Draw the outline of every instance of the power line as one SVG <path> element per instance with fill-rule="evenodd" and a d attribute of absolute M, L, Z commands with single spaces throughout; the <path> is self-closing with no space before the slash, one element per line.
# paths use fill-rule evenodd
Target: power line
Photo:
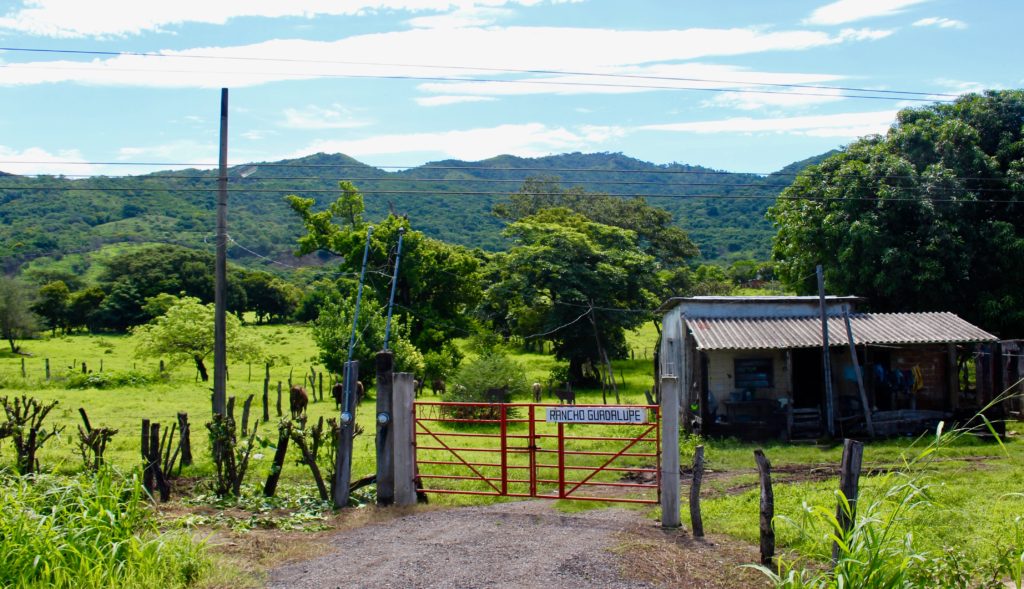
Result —
<path fill-rule="evenodd" d="M 1022 204 L 1019 200 L 1001 200 L 997 199 L 973 200 L 945 198 L 859 197 L 833 197 L 787 196 L 779 194 L 657 194 L 636 192 L 632 193 L 595 193 L 601 196 L 617 198 L 673 199 L 746 200 L 802 200 L 820 202 L 840 201 L 893 202 L 970 203 L 985 204 Z M 125 192 L 148 193 L 208 193 L 215 189 L 162 187 L 112 187 L 108 188 L 88 187 L 45 186 L 41 187 L 7 186 L 0 185 L 0 190 L 27 190 L 73 192 Z M 464 190 L 371 190 L 360 190 L 363 195 L 453 196 L 483 196 L 506 197 L 511 194 L 506 191 Z M 242 195 L 247 194 L 337 194 L 337 189 L 284 188 L 278 189 L 247 189 L 237 188 L 227 190 L 232 194 Z M 894 187 L 902 191 L 927 192 L 927 187 Z M 565 196 L 562 192 L 530 193 L 535 196 Z M 981 188 L 973 190 L 964 189 L 965 193 L 984 192 L 990 190 Z M 764 187 L 768 191 L 778 190 L 771 187 Z"/>
<path fill-rule="evenodd" d="M 718 87 L 712 88 L 560 81 L 554 80 L 481 78 L 371 74 L 332 74 L 313 72 L 257 72 L 261 74 L 300 77 L 330 77 L 483 83 L 502 83 L 610 87 L 620 88 L 773 94 L 926 102 L 946 102 L 956 98 L 956 94 L 789 83 L 776 83 L 658 75 L 624 74 L 562 70 L 481 67 L 454 65 L 443 65 L 278 58 L 204 55 L 200 54 L 176 55 L 153 52 L 107 51 L 12 47 L 0 47 L 2 51 L 51 54 L 96 55 L 115 57 L 147 57 L 167 59 L 257 62 L 265 63 L 306 64 L 409 68 L 519 74 L 577 76 L 594 78 L 737 85 L 742 87 Z M 757 89 L 762 87 L 819 90 L 859 93 L 854 95 L 814 92 L 798 92 Z M 17 64 L 3 64 L 3 67 L 13 67 L 39 69 L 73 69 Z M 107 71 L 154 71 L 126 68 L 73 68 Z M 210 73 L 250 75 L 254 72 L 204 72 Z M 196 73 L 192 71 L 161 70 L 170 73 Z M 936 98 L 918 98 L 914 97 L 940 97 Z"/>

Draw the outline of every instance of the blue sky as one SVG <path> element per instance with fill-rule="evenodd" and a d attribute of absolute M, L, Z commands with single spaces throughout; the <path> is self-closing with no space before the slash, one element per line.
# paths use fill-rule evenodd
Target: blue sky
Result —
<path fill-rule="evenodd" d="M 1024 4 L 1016 0 L 669 1 L 665 0 L 187 0 L 1 0 L 0 9 L 0 93 L 0 170 L 17 173 L 120 174 L 153 171 L 139 162 L 216 163 L 220 87 L 230 88 L 230 162 L 268 161 L 322 152 L 342 152 L 372 165 L 411 166 L 446 158 L 477 160 L 500 154 L 535 156 L 574 151 L 613 151 L 656 163 L 679 162 L 733 171 L 768 172 L 888 128 L 897 110 L 973 90 L 1024 87 L 1019 40 Z"/>

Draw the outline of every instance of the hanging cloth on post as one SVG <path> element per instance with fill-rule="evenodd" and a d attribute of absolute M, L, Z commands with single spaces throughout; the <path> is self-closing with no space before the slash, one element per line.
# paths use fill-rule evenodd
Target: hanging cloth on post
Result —
<path fill-rule="evenodd" d="M 913 378 L 912 386 L 911 387 L 912 393 L 916 394 L 924 388 L 924 384 L 923 373 L 919 365 L 914 365 L 911 370 Z"/>

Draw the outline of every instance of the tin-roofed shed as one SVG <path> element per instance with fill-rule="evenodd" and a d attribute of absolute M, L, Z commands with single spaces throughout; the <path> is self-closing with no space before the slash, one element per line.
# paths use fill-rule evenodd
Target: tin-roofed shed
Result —
<path fill-rule="evenodd" d="M 662 306 L 663 324 L 659 369 L 661 377 L 678 378 L 688 428 L 705 434 L 747 437 L 814 437 L 831 431 L 833 435 L 865 433 L 870 420 L 872 432 L 882 435 L 921 428 L 959 413 L 979 408 L 988 399 L 981 399 L 977 391 L 992 391 L 991 372 L 984 367 L 985 356 L 998 352 L 997 338 L 952 313 L 861 313 L 856 310 L 860 297 L 825 297 L 831 396 L 826 385 L 821 302 L 818 297 L 696 297 L 671 299 Z M 969 382 L 967 365 L 980 360 L 977 384 Z M 850 347 L 847 325 L 855 345 Z"/>

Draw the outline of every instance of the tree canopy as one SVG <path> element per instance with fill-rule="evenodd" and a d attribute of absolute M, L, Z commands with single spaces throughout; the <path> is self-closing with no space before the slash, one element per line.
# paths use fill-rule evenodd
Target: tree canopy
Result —
<path fill-rule="evenodd" d="M 611 357 L 621 357 L 625 352 L 624 330 L 637 327 L 650 315 L 642 310 L 653 308 L 658 302 L 653 293 L 657 285 L 655 258 L 641 250 L 633 231 L 598 223 L 564 208 L 542 210 L 510 225 L 504 232 L 515 243 L 506 255 L 497 256 L 491 269 L 492 283 L 486 291 L 482 314 L 496 325 L 515 335 L 542 338 L 553 342 L 556 356 L 569 361 L 571 374 L 576 381 L 584 380 L 583 367 L 588 360 L 595 365 L 601 362 L 600 347 Z"/>
<path fill-rule="evenodd" d="M 182 297 L 169 307 L 165 313 L 146 324 L 135 327 L 132 331 L 135 342 L 137 357 L 167 357 L 171 362 L 194 361 L 202 381 L 208 381 L 208 375 L 204 360 L 214 351 L 214 304 L 203 304 L 196 297 Z M 240 321 L 229 313 L 226 317 L 226 350 L 229 358 L 253 362 L 266 360 L 266 354 L 255 334 L 242 330 Z"/>
<path fill-rule="evenodd" d="M 902 110 L 888 134 L 860 139 L 841 152 L 800 173 L 768 213 L 778 230 L 772 251 L 782 280 L 803 295 L 815 292 L 814 265 L 823 264 L 829 291 L 868 297 L 869 307 L 881 311 L 953 311 L 1004 337 L 1024 335 L 1024 277 L 1016 267 L 1024 251 L 1024 92 L 1017 90 L 967 95 L 952 103 Z"/>
<path fill-rule="evenodd" d="M 19 351 L 17 340 L 31 337 L 36 330 L 38 325 L 37 319 L 31 309 L 31 292 L 30 287 L 15 279 L 0 275 L 0 334 L 8 343 L 13 354 Z"/>
<path fill-rule="evenodd" d="M 469 313 L 479 301 L 480 289 L 477 274 L 480 259 L 466 248 L 431 239 L 418 231 L 411 230 L 408 219 L 392 215 L 375 227 L 371 238 L 366 283 L 381 305 L 387 305 L 400 228 L 404 230 L 403 247 L 395 299 L 396 313 L 408 315 L 411 341 L 422 351 L 439 350 L 448 339 L 465 335 L 470 328 Z M 342 195 L 324 211 L 313 212 L 315 201 L 292 195 L 287 198 L 305 226 L 306 234 L 299 238 L 298 254 L 302 255 L 325 249 L 343 257 L 343 268 L 357 276 L 362 263 L 367 227 L 361 216 L 361 197 L 350 183 L 341 182 Z"/>

